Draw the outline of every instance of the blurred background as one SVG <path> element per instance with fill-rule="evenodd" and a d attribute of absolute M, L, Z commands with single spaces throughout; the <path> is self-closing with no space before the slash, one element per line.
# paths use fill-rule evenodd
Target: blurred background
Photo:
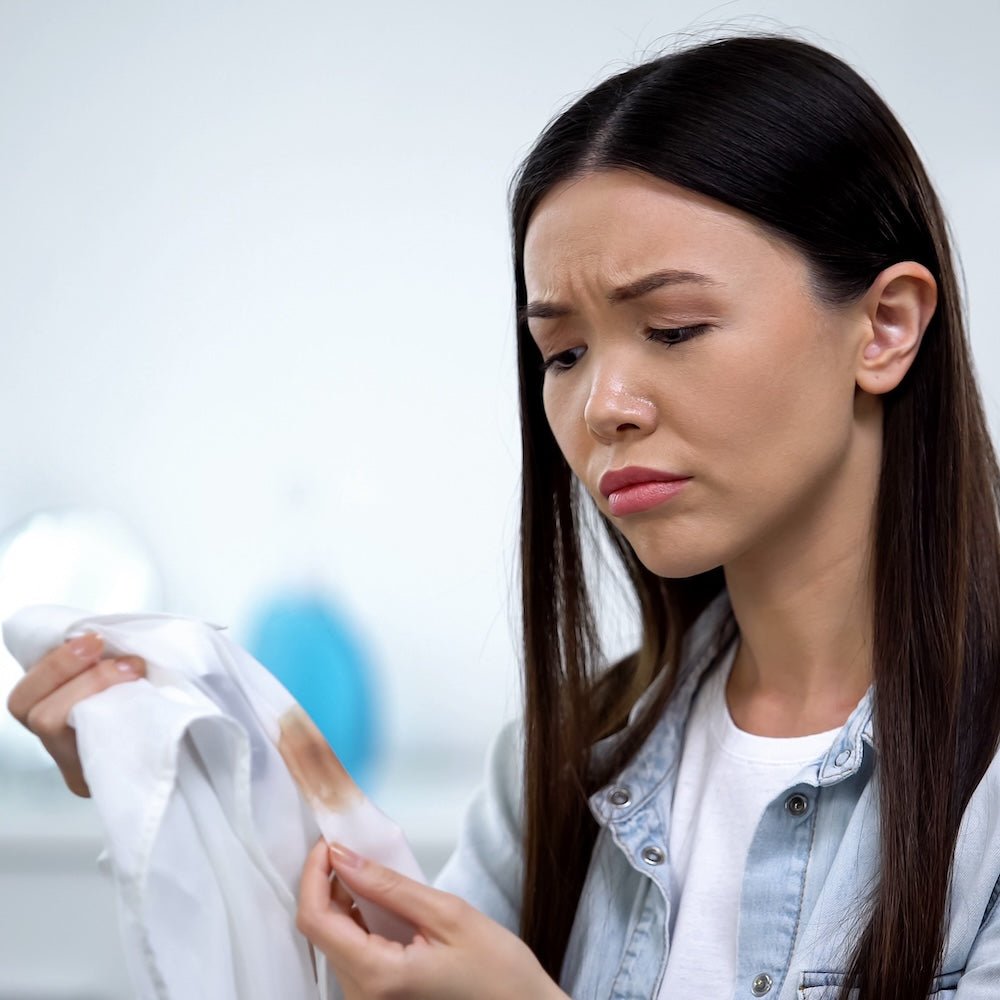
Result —
<path fill-rule="evenodd" d="M 788 30 L 847 59 L 887 98 L 923 156 L 948 212 L 967 282 L 971 337 L 994 431 L 1000 417 L 1000 350 L 988 306 L 1000 220 L 997 117 L 999 5 L 977 2 L 692 2 L 512 0 L 502 4 L 410 3 L 0 0 L 0 564 L 0 619 L 27 603 L 62 603 L 97 612 L 155 609 L 221 623 L 313 706 L 337 697 L 363 727 L 327 719 L 372 797 L 405 827 L 429 876 L 452 848 L 463 810 L 479 778 L 489 740 L 518 707 L 516 543 L 519 457 L 506 196 L 513 169 L 552 114 L 602 78 L 671 45 L 740 29 Z M 128 1000 L 110 886 L 95 866 L 101 836 L 90 803 L 70 796 L 42 753 L 5 712 L 0 713 L 0 1000 Z M 0 650 L 0 691 L 5 699 L 21 668 Z"/>

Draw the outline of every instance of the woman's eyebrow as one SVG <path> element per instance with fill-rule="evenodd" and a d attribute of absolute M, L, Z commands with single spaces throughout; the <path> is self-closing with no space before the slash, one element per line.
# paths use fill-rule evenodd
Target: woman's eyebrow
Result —
<path fill-rule="evenodd" d="M 615 288 L 606 295 L 609 303 L 618 303 L 638 298 L 661 287 L 689 283 L 705 286 L 721 286 L 721 283 L 701 273 L 686 270 L 672 269 L 662 269 L 646 275 L 624 285 Z M 573 310 L 569 307 L 558 303 L 535 300 L 518 310 L 517 319 L 519 323 L 531 318 L 556 318 L 571 315 Z"/>

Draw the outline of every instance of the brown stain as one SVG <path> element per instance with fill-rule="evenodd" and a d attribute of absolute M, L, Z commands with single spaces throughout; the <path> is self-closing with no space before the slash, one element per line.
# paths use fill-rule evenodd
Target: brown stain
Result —
<path fill-rule="evenodd" d="M 332 750 L 320 731 L 301 707 L 295 706 L 282 715 L 279 721 L 280 736 L 277 748 L 302 793 L 313 805 L 317 804 L 335 812 L 343 813 L 363 800 L 363 794 Z"/>

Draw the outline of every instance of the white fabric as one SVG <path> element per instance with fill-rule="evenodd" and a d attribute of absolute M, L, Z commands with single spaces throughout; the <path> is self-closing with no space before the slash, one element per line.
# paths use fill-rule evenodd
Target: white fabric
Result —
<path fill-rule="evenodd" d="M 96 615 L 60 606 L 31 606 L 3 622 L 3 641 L 26 670 L 63 640 L 92 631 L 103 637 L 106 657 L 135 653 L 147 662 L 146 678 L 115 686 L 78 703 L 71 713 L 84 773 L 103 827 L 129 969 L 138 1000 L 308 1000 L 339 991 L 321 966 L 322 991 L 316 983 L 307 941 L 294 929 L 298 884 L 305 856 L 321 834 L 422 881 L 423 876 L 399 828 L 365 799 L 342 814 L 323 809 L 304 797 L 276 748 L 279 718 L 297 703 L 267 670 L 215 626 L 193 619 L 161 614 Z M 408 928 L 386 912 L 358 900 L 369 927 L 408 941 Z"/>
<path fill-rule="evenodd" d="M 801 737 L 773 738 L 750 734 L 735 726 L 726 704 L 725 689 L 738 645 L 735 640 L 715 671 L 709 675 L 696 696 L 686 729 L 672 808 L 668 856 L 678 905 L 670 916 L 671 941 L 667 965 L 658 996 L 659 1000 L 690 995 L 691 984 L 711 978 L 713 996 L 731 996 L 736 986 L 739 903 L 745 864 L 752 837 L 766 805 L 788 786 L 802 767 L 826 751 L 841 728 Z"/>

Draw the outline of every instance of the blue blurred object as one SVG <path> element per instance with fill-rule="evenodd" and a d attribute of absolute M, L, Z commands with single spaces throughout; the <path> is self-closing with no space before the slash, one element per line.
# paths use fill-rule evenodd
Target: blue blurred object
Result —
<path fill-rule="evenodd" d="M 370 666 L 351 628 L 327 599 L 312 591 L 290 591 L 276 596 L 264 604 L 251 619 L 246 649 L 280 680 L 315 722 L 347 770 L 366 793 L 375 759 L 378 736 Z"/>

